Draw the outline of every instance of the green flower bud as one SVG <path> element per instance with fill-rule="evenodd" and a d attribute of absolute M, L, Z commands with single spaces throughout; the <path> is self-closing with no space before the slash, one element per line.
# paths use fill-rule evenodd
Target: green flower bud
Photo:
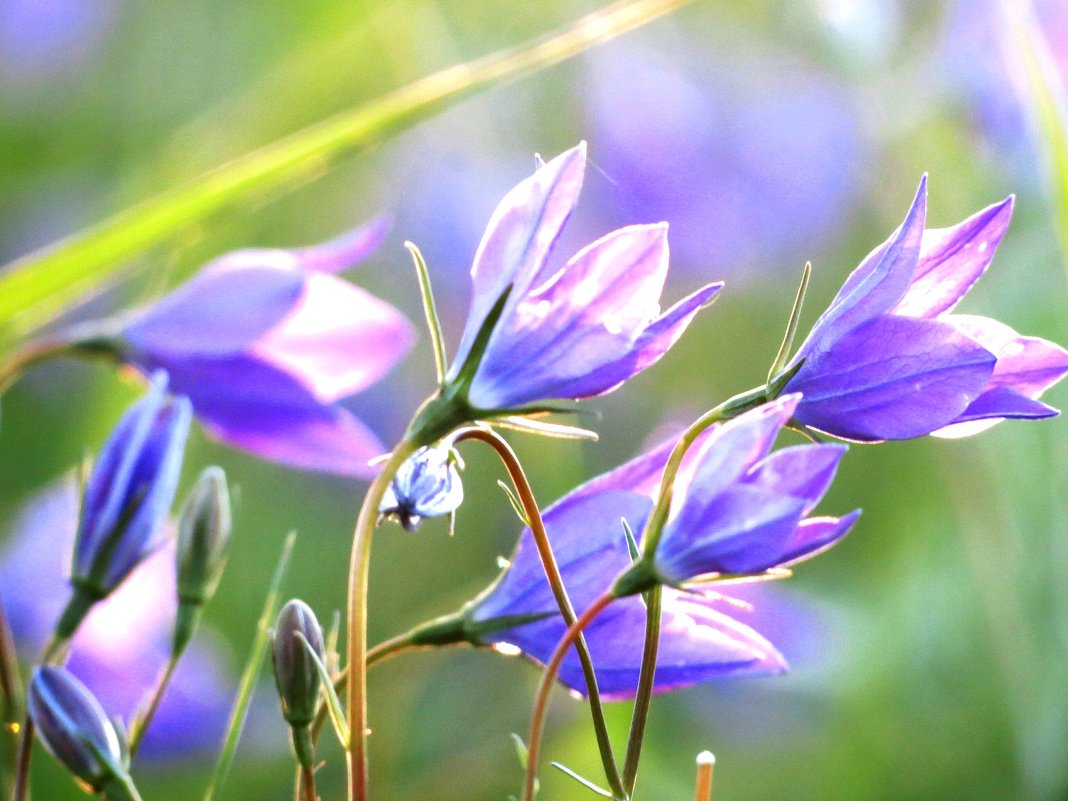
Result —
<path fill-rule="evenodd" d="M 295 599 L 289 601 L 281 610 L 276 621 L 271 654 L 283 716 L 292 729 L 294 750 L 300 763 L 306 765 L 311 763 L 312 757 L 308 728 L 316 716 L 321 683 L 321 678 L 313 657 L 298 634 L 302 636 L 321 661 L 326 657 L 322 631 L 312 610 L 302 601 Z"/>

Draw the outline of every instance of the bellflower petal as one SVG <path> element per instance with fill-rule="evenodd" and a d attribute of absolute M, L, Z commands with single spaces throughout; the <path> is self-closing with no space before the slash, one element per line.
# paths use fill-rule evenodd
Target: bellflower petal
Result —
<path fill-rule="evenodd" d="M 375 383 L 409 350 L 414 337 L 412 326 L 396 309 L 361 289 L 332 275 L 365 257 L 382 239 L 385 224 L 379 221 L 320 245 L 294 250 L 251 249 L 224 255 L 162 300 L 123 322 L 121 356 L 143 371 L 166 368 L 176 389 L 192 398 L 196 414 L 227 441 L 266 457 L 301 467 L 362 476 L 370 475 L 366 460 L 383 452 L 376 438 L 334 402 Z M 319 459 L 313 455 L 325 445 L 327 452 Z"/>
<path fill-rule="evenodd" d="M 923 231 L 926 184 L 924 180 L 902 227 L 856 269 L 792 360 L 797 370 L 784 389 L 805 395 L 796 412 L 797 421 L 839 437 L 861 441 L 911 438 L 937 432 L 940 436 L 965 436 L 1009 417 L 1036 419 L 1054 415 L 1057 411 L 1037 401 L 1039 395 L 1068 372 L 1068 355 L 1061 347 L 1044 340 L 1023 336 L 991 319 L 949 313 L 987 269 L 1012 217 L 1013 197 L 992 205 L 953 227 Z"/>
<path fill-rule="evenodd" d="M 405 529 L 414 532 L 422 518 L 443 516 L 454 512 L 463 502 L 463 487 L 457 467 L 457 460 L 450 445 L 446 444 L 420 449 L 401 465 L 384 494 L 378 512 L 387 517 L 396 517 Z"/>
<path fill-rule="evenodd" d="M 448 382 L 471 381 L 463 390 L 472 408 L 483 410 L 512 409 L 538 400 L 583 398 L 608 392 L 658 360 L 685 330 L 696 311 L 711 300 L 721 285 L 711 283 L 662 315 L 659 300 L 669 264 L 665 224 L 631 226 L 614 231 L 580 251 L 559 269 L 548 262 L 551 250 L 576 203 L 585 167 L 584 143 L 545 164 L 508 194 L 493 216 L 472 267 L 473 301 L 461 344 L 448 375 Z M 507 289 L 509 293 L 491 330 L 485 330 L 491 310 L 497 307 Z M 480 333 L 484 336 L 478 354 L 471 351 Z"/>

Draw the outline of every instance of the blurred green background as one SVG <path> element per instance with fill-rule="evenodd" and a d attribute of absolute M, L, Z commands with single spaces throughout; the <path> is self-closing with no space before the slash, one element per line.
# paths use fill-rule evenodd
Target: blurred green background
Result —
<path fill-rule="evenodd" d="M 884 0 L 729 3 L 704 1 L 558 67 L 479 96 L 357 157 L 338 162 L 285 196 L 261 197 L 141 257 L 136 278 L 95 298 L 81 317 L 140 301 L 212 257 L 235 247 L 308 245 L 383 212 L 395 220 L 388 243 L 350 277 L 420 320 L 417 287 L 402 241 L 413 239 L 427 255 L 453 348 L 466 313 L 467 268 L 495 201 L 532 169 L 534 152 L 549 156 L 587 138 L 592 159 L 582 203 L 558 250 L 560 258 L 617 225 L 668 219 L 675 253 L 667 303 L 708 280 L 725 279 L 729 287 L 664 361 L 614 394 L 584 404 L 601 412 L 597 445 L 514 439 L 539 497 L 547 503 L 728 396 L 761 382 L 778 343 L 802 263 L 815 264 L 805 323 L 811 322 L 855 264 L 900 222 L 921 173 L 931 173 L 931 226 L 947 226 L 1015 191 L 1016 217 L 990 272 L 961 310 L 996 317 L 1025 333 L 1067 341 L 1065 268 L 1043 188 L 1040 157 L 1005 61 L 997 3 Z M 865 509 L 849 539 L 755 601 L 754 623 L 781 644 L 794 669 L 786 677 L 721 682 L 656 699 L 638 793 L 649 799 L 691 798 L 694 754 L 715 751 L 717 801 L 887 799 L 1068 800 L 1068 421 L 1008 423 L 969 441 L 924 440 L 852 449 L 823 510 Z M 0 262 L 17 257 L 236 155 L 438 69 L 549 31 L 601 5 L 593 2 L 375 2 L 0 0 Z M 458 650 L 405 656 L 371 672 L 372 779 L 376 798 L 502 799 L 519 787 L 521 772 L 508 734 L 526 730 L 537 672 L 522 660 Z M 236 677 L 283 537 L 294 528 L 300 535 L 285 594 L 303 597 L 326 621 L 344 602 L 350 533 L 364 484 L 263 464 L 196 434 L 186 459 L 186 486 L 203 464 L 221 463 L 236 488 L 236 543 L 226 577 L 207 618 Z M 502 472 L 487 454 L 467 448 L 466 502 L 453 539 L 439 520 L 410 535 L 391 525 L 378 535 L 372 577 L 372 642 L 459 605 L 487 583 L 520 529 L 495 482 Z M 0 521 L 10 521 L 27 498 L 95 451 L 138 387 L 94 364 L 55 363 L 34 370 L 5 396 L 0 444 Z M 267 800 L 291 798 L 291 770 L 271 687 L 262 686 L 250 734 L 222 798 Z M 424 336 L 417 351 L 385 381 L 349 404 L 389 442 L 433 384 L 432 361 Z M 546 754 L 596 779 L 599 768 L 585 710 L 561 692 L 554 705 Z M 211 768 L 210 752 L 149 761 L 134 772 L 146 800 L 199 797 Z M 45 755 L 33 766 L 38 798 L 61 801 L 81 794 Z M 1068 68 L 1068 12 L 1055 0 L 1039 7 L 1043 29 Z M 344 797 L 343 760 L 328 747 L 319 790 L 325 800 Z M 542 798 L 581 798 L 586 792 L 546 767 Z M 609 710 L 622 743 L 627 704 Z M 1058 408 L 1068 403 L 1063 385 L 1047 397 Z"/>

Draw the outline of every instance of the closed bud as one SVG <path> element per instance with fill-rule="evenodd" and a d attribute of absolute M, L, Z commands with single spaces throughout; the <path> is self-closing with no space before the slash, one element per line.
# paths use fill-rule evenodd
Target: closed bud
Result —
<path fill-rule="evenodd" d="M 321 660 L 326 658 L 322 631 L 312 610 L 302 601 L 293 598 L 281 609 L 276 622 L 272 647 L 272 660 L 284 718 L 292 727 L 304 727 L 311 723 L 316 715 L 321 679 L 313 658 L 297 634 L 301 634 Z"/>
<path fill-rule="evenodd" d="M 457 457 L 447 444 L 421 448 L 402 464 L 383 496 L 378 512 L 387 517 L 395 517 L 407 531 L 414 531 L 423 518 L 436 517 L 452 513 L 463 501 L 463 489 L 457 466 Z"/>
<path fill-rule="evenodd" d="M 153 378 L 149 392 L 124 415 L 105 444 L 85 488 L 74 549 L 71 578 L 75 593 L 57 627 L 56 634 L 61 640 L 71 636 L 93 603 L 107 596 L 158 544 L 162 524 L 173 500 L 181 469 L 185 442 L 191 422 L 191 408 L 188 399 L 168 397 L 166 373 L 158 373 Z"/>
<path fill-rule="evenodd" d="M 123 771 L 123 748 L 120 739 L 107 715 L 95 697 L 80 681 L 64 668 L 52 666 L 36 667 L 30 682 L 27 695 L 28 713 L 45 748 L 75 776 L 95 791 L 128 781 L 128 777 L 118 775 Z"/>

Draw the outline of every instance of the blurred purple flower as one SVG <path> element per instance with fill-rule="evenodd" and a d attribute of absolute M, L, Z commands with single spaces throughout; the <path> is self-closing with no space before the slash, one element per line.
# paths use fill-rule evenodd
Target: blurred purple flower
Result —
<path fill-rule="evenodd" d="M 613 579 L 633 565 L 620 518 L 638 532 L 651 511 L 661 475 L 675 442 L 671 440 L 635 459 L 580 486 L 545 511 L 544 520 L 574 608 L 584 609 L 613 585 Z M 721 676 L 774 674 L 786 669 L 785 661 L 774 647 L 758 633 L 729 616 L 731 600 L 715 593 L 705 594 L 664 587 L 661 642 L 655 688 L 660 693 Z M 543 573 L 530 530 L 525 530 L 505 572 L 468 614 L 480 625 L 513 615 L 555 613 L 542 620 L 486 635 L 486 642 L 514 648 L 544 664 L 566 630 Z M 619 700 L 632 697 L 637 686 L 645 629 L 646 610 L 638 595 L 617 599 L 585 631 L 600 687 L 606 698 Z M 585 685 L 577 656 L 573 652 L 564 659 L 560 680 L 582 693 Z M 757 493 L 780 483 L 771 479 L 770 467 L 749 478 Z M 691 456 L 684 464 L 684 476 L 692 473 L 695 461 Z M 684 534 L 678 530 L 672 535 L 671 545 Z M 732 438 L 725 445 L 735 447 L 739 444 Z M 743 454 L 758 459 L 756 452 Z"/>
<path fill-rule="evenodd" d="M 68 669 L 85 683 L 106 709 L 129 719 L 151 687 L 170 654 L 170 631 L 177 605 L 173 547 L 170 542 L 142 562 L 111 596 L 95 605 L 73 638 Z M 4 587 L 2 601 L 20 653 L 25 657 L 36 655 L 49 637 L 64 606 L 69 561 L 78 515 L 78 489 L 73 479 L 66 479 L 41 492 L 27 503 L 9 528 L 9 542 L 0 557 L 0 586 Z M 214 749 L 220 741 L 229 709 L 229 698 L 233 685 L 230 669 L 203 627 L 183 657 L 139 753 L 146 758 L 173 758 Z"/>
<path fill-rule="evenodd" d="M 825 245 L 841 229 L 862 179 L 865 146 L 858 105 L 842 83 L 812 64 L 769 48 L 763 42 L 709 41 L 706 27 L 672 30 L 668 22 L 658 36 L 650 31 L 655 47 L 628 42 L 590 55 L 589 76 L 584 94 L 588 118 L 598 144 L 596 164 L 606 178 L 593 184 L 597 206 L 618 219 L 665 219 L 671 221 L 673 269 L 728 274 L 749 281 L 777 265 L 796 264 L 797 253 Z"/>
<path fill-rule="evenodd" d="M 1057 415 L 1057 411 L 1036 399 L 1068 371 L 1068 352 L 1051 342 L 1021 335 L 992 319 L 948 313 L 987 269 L 1011 219 L 1013 198 L 986 208 L 953 228 L 924 230 L 927 193 L 925 177 L 904 222 L 888 240 L 869 254 L 848 279 L 814 327 L 791 364 L 804 360 L 784 391 L 804 393 L 796 413 L 797 421 L 839 437 L 860 441 L 904 439 L 932 433 L 954 436 L 972 433 L 1005 418 L 1037 419 Z"/>
<path fill-rule="evenodd" d="M 188 399 L 167 397 L 167 375 L 159 373 L 153 376 L 148 393 L 125 413 L 105 443 L 85 488 L 74 547 L 71 581 L 75 588 L 95 600 L 105 597 L 159 544 L 164 524 L 177 489 L 191 417 Z"/>
<path fill-rule="evenodd" d="M 796 410 L 800 396 L 790 394 L 726 422 L 711 432 L 696 453 L 692 473 L 676 481 L 675 494 L 683 499 L 680 508 L 666 524 L 652 558 L 655 575 L 664 583 L 678 585 L 707 574 L 756 574 L 804 560 L 833 545 L 848 532 L 859 515 L 859 510 L 842 517 L 807 517 L 829 488 L 846 447 L 833 444 L 801 445 L 769 453 L 777 435 Z"/>
<path fill-rule="evenodd" d="M 557 398 L 583 398 L 607 392 L 655 362 L 672 346 L 702 306 L 709 303 L 722 284 L 708 284 L 661 315 L 658 299 L 668 270 L 667 224 L 632 226 L 614 231 L 583 249 L 562 267 L 549 266 L 550 252 L 578 200 L 587 159 L 583 143 L 543 165 L 508 193 L 491 218 L 472 265 L 473 296 L 467 323 L 448 380 L 464 387 L 469 404 L 479 410 L 509 409 L 534 401 Z"/>
<path fill-rule="evenodd" d="M 104 39 L 118 5 L 114 0 L 0 0 L 0 83 L 49 76 L 83 64 L 98 50 Z"/>
<path fill-rule="evenodd" d="M 175 391 L 188 395 L 198 417 L 217 438 L 268 459 L 303 468 L 366 477 L 375 473 L 367 462 L 385 450 L 375 435 L 335 401 L 377 382 L 408 350 L 415 336 L 409 322 L 393 307 L 333 275 L 362 259 L 381 242 L 385 227 L 378 221 L 318 246 L 293 250 L 244 249 L 219 258 L 174 292 L 124 323 L 124 358 L 145 372 L 166 368 Z"/>

